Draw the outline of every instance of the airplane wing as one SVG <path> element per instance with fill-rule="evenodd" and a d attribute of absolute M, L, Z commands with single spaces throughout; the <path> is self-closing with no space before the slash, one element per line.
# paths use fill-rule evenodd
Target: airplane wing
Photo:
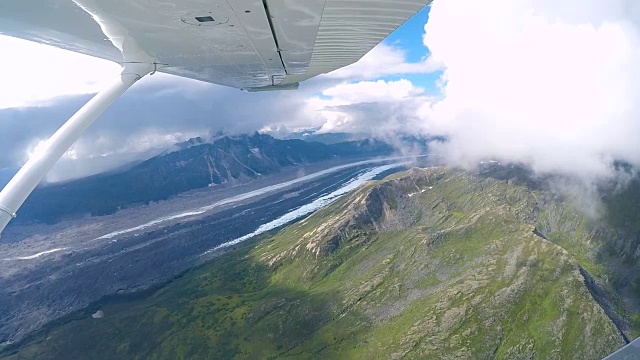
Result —
<path fill-rule="evenodd" d="M 640 360 L 640 338 L 638 338 L 628 344 L 612 354 L 602 360 Z"/>
<path fill-rule="evenodd" d="M 22 0 L 18 1 L 3 1 L 0 5 L 0 33 L 106 59 L 123 64 L 132 62 L 155 63 L 157 71 L 247 90 L 261 90 L 295 88 L 300 81 L 340 68 L 355 62 L 413 15 L 432 1 L 427 0 L 152 0 Z"/>

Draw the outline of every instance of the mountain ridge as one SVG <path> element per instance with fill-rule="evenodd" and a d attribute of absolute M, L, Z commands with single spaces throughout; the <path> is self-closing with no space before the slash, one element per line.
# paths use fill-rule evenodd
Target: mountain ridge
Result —
<path fill-rule="evenodd" d="M 54 223 L 68 216 L 82 216 L 88 214 L 95 216 L 110 214 L 123 207 L 163 200 L 186 191 L 241 181 L 250 181 L 256 177 L 275 173 L 291 166 L 308 164 L 329 160 L 379 156 L 392 154 L 396 150 L 391 145 L 375 140 L 364 140 L 329 145 L 299 140 L 278 140 L 268 135 L 256 133 L 252 135 L 228 136 L 221 137 L 210 143 L 197 138 L 178 145 L 176 150 L 164 153 L 129 167 L 119 173 L 114 171 L 68 182 L 43 186 L 36 189 L 23 206 L 15 223 L 45 222 Z"/>

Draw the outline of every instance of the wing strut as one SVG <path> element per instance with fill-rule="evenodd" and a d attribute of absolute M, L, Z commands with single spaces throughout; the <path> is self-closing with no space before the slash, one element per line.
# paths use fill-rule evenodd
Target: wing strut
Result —
<path fill-rule="evenodd" d="M 16 217 L 16 212 L 35 188 L 57 161 L 92 123 L 119 97 L 136 82 L 154 69 L 154 64 L 134 63 L 126 63 L 118 79 L 96 95 L 80 109 L 48 139 L 42 150 L 33 155 L 4 188 L 0 193 L 0 235 L 11 219 Z"/>

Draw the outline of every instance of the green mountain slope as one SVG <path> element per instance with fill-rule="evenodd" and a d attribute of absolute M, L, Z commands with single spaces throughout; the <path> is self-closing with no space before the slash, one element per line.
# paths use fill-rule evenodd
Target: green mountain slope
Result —
<path fill-rule="evenodd" d="M 245 244 L 154 291 L 130 297 L 114 297 L 50 326 L 17 348 L 4 348 L 7 358 L 186 358 L 195 359 L 248 358 L 297 358 L 578 359 L 599 359 L 625 344 L 621 332 L 603 309 L 617 306 L 616 298 L 608 298 L 611 289 L 598 285 L 610 272 L 589 249 L 580 248 L 581 239 L 593 239 L 591 227 L 565 204 L 547 202 L 541 194 L 506 181 L 479 178 L 463 172 L 441 169 L 414 170 L 369 184 L 323 210 L 264 239 Z M 570 252 L 546 239 L 541 232 L 566 244 Z M 102 319 L 92 319 L 91 314 L 99 309 L 105 313 Z M 558 219 L 560 213 L 566 214 L 566 220 Z M 594 280 L 582 267 L 593 273 Z"/>

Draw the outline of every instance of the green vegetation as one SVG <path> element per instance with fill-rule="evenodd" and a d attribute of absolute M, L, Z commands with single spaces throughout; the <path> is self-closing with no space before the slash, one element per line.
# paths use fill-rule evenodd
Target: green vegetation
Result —
<path fill-rule="evenodd" d="M 620 332 L 591 295 L 577 264 L 585 262 L 584 267 L 597 273 L 602 266 L 586 252 L 573 254 L 538 235 L 532 222 L 554 231 L 557 239 L 575 232 L 567 227 L 555 229 L 552 210 L 536 218 L 538 198 L 528 189 L 492 179 L 481 180 L 465 173 L 439 169 L 413 170 L 366 186 L 321 211 L 262 240 L 243 245 L 153 291 L 133 297 L 118 297 L 106 300 L 50 326 L 20 346 L 17 353 L 5 348 L 7 358 L 86 358 L 177 359 L 339 358 L 532 359 L 599 359 L 623 345 Z M 93 319 L 90 314 L 101 308 L 105 318 Z M 570 238 L 562 244 L 576 244 Z"/>

